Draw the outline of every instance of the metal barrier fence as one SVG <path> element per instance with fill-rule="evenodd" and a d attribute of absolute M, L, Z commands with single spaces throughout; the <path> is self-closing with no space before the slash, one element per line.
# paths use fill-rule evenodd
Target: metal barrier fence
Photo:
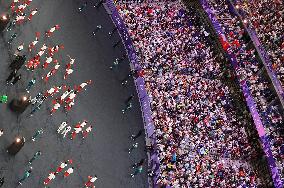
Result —
<path fill-rule="evenodd" d="M 283 184 L 280 177 L 279 172 L 276 166 L 276 163 L 271 151 L 270 146 L 269 139 L 265 132 L 265 130 L 260 118 L 260 116 L 257 111 L 255 102 L 251 94 L 247 85 L 246 81 L 243 81 L 239 83 L 241 87 L 243 93 L 248 107 L 253 118 L 254 123 L 256 127 L 256 129 L 260 138 L 261 143 L 268 162 L 272 177 L 273 182 L 275 187 L 278 188 L 282 188 Z M 201 3 L 204 9 L 211 21 L 215 29 L 219 36 L 223 38 L 223 40 L 226 40 L 226 37 L 225 37 L 221 27 L 213 12 L 210 8 L 208 4 L 207 0 L 201 0 Z M 235 57 L 234 54 L 226 54 L 229 58 L 235 70 L 236 67 L 237 69 L 237 62 Z"/>
<path fill-rule="evenodd" d="M 283 107 L 284 107 L 284 91 L 282 86 L 279 80 L 275 71 L 272 66 L 272 64 L 268 55 L 265 49 L 259 40 L 256 32 L 252 25 L 249 23 L 244 25 L 246 30 L 248 33 L 250 37 L 253 42 L 256 49 L 260 57 L 269 76 L 272 82 L 274 87 L 276 90 Z M 243 11 L 241 10 L 237 11 L 234 6 L 233 3 L 234 2 L 235 4 L 236 0 L 227 0 L 228 4 L 230 5 L 229 7 L 231 11 L 241 18 L 245 17 L 245 15 Z"/>

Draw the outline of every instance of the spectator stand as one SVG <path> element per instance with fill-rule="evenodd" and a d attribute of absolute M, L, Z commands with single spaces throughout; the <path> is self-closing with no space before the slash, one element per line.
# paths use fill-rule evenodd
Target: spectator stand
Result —
<path fill-rule="evenodd" d="M 273 157 L 272 152 L 270 148 L 269 139 L 265 132 L 263 124 L 262 124 L 260 116 L 257 111 L 255 102 L 249 90 L 249 89 L 245 79 L 244 81 L 240 82 L 239 83 L 241 87 L 243 93 L 248 107 L 253 118 L 254 123 L 256 127 L 256 129 L 260 138 L 261 143 L 268 162 L 272 177 L 273 183 L 274 183 L 274 187 L 278 188 L 282 188 L 283 184 L 280 178 L 279 172 L 276 166 L 276 163 L 274 158 Z M 218 34 L 220 34 L 218 35 L 224 39 L 222 40 L 226 40 L 224 33 L 222 30 L 222 28 L 218 22 L 218 21 L 213 13 L 209 7 L 208 4 L 207 0 L 201 0 L 201 3 L 205 11 L 212 22 L 213 26 Z M 237 64 L 234 54 L 227 54 L 234 68 L 236 68 Z"/>
<path fill-rule="evenodd" d="M 160 174 L 159 165 L 160 165 L 157 153 L 156 152 L 156 139 L 154 127 L 153 123 L 149 97 L 145 88 L 145 83 L 143 77 L 137 77 L 139 78 L 134 78 L 134 80 L 139 99 L 140 104 L 144 123 L 144 127 L 146 135 L 146 145 L 151 145 L 154 149 L 148 153 L 148 164 L 154 173 L 154 174 L 151 180 L 150 176 L 148 179 L 149 183 L 153 187 L 157 187 L 156 183 L 158 175 Z M 115 6 L 113 0 L 106 0 L 105 6 L 107 7 L 113 22 L 116 26 L 129 58 L 130 62 L 131 69 L 137 71 L 141 70 L 141 68 L 137 61 L 136 53 L 126 27 Z"/>
<path fill-rule="evenodd" d="M 249 35 L 255 47 L 262 62 L 275 89 L 277 93 L 279 99 L 283 107 L 284 107 L 284 91 L 282 86 L 281 83 L 277 77 L 275 70 L 272 68 L 272 64 L 269 57 L 257 36 L 256 32 L 253 27 L 247 19 L 245 19 L 245 14 L 244 13 L 240 8 L 238 11 L 234 5 L 238 1 L 234 0 L 233 1 L 233 2 L 230 0 L 225 0 L 228 2 L 230 10 L 236 14 L 236 16 L 240 17 L 243 23 L 244 28 Z M 247 23 L 244 23 L 244 20 L 246 20 Z"/>

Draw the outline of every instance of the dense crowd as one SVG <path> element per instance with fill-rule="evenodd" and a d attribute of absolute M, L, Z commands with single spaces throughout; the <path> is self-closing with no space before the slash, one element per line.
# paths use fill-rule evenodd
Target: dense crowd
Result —
<path fill-rule="evenodd" d="M 162 1 L 155 3 L 136 3 L 127 1 L 127 3 L 118 2 L 117 7 L 125 22 L 131 36 L 138 55 L 138 59 L 145 73 L 146 88 L 151 100 L 151 107 L 156 133 L 161 172 L 158 179 L 158 184 L 176 187 L 255 187 L 260 183 L 256 173 L 248 162 L 255 152 L 249 143 L 244 129 L 245 123 L 238 118 L 232 102 L 229 88 L 221 80 L 222 66 L 210 40 L 210 35 L 195 9 L 193 8 L 186 9 L 177 1 L 171 3 Z"/>
<path fill-rule="evenodd" d="M 234 54 L 237 60 L 237 71 L 240 81 L 246 81 L 257 105 L 257 109 L 265 126 L 266 132 L 269 136 L 272 150 L 274 156 L 277 161 L 277 165 L 283 178 L 283 161 L 284 152 L 283 127 L 282 129 L 283 121 L 283 113 L 280 106 L 280 102 L 276 100 L 276 94 L 274 93 L 268 78 L 263 74 L 261 69 L 263 66 L 259 60 L 258 60 L 255 48 L 249 43 L 249 38 L 237 16 L 231 12 L 226 1 L 222 0 L 211 0 L 213 1 L 208 1 L 211 9 L 212 9 L 223 29 L 227 40 L 223 38 L 221 39 L 224 49 L 230 54 Z"/>
<path fill-rule="evenodd" d="M 243 0 L 236 1 L 236 6 L 238 5 L 244 13 L 247 19 L 249 19 L 253 28 L 256 32 L 260 41 L 264 46 L 272 62 L 273 69 L 276 71 L 278 78 L 281 82 L 284 88 L 284 69 L 283 65 L 284 59 L 284 37 L 283 33 L 284 29 L 284 2 L 280 0 L 275 0 L 271 1 L 265 0 L 249 0 L 251 1 Z"/>

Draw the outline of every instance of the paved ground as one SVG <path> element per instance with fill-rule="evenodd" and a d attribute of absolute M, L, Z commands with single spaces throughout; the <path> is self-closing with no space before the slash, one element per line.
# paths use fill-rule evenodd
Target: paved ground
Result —
<path fill-rule="evenodd" d="M 82 1 L 64 0 L 34 0 L 30 7 L 36 7 L 40 10 L 31 23 L 27 23 L 0 37 L 0 94 L 7 93 L 10 100 L 15 96 L 25 94 L 24 89 L 28 82 L 34 75 L 37 79 L 37 83 L 30 93 L 34 97 L 39 91 L 44 91 L 54 85 L 66 84 L 70 85 L 79 84 L 92 78 L 94 84 L 90 86 L 76 98 L 76 103 L 71 112 L 66 115 L 61 109 L 52 116 L 47 114 L 51 106 L 51 98 L 45 102 L 41 110 L 32 117 L 27 116 L 32 109 L 28 108 L 23 114 L 18 116 L 10 111 L 7 105 L 0 103 L 0 128 L 4 129 L 5 133 L 0 139 L 0 159 L 1 175 L 5 176 L 5 183 L 3 187 L 8 188 L 17 187 L 17 182 L 28 168 L 27 162 L 37 150 L 43 151 L 41 157 L 34 161 L 32 176 L 23 183 L 23 188 L 34 188 L 43 187 L 43 181 L 58 165 L 62 161 L 73 158 L 75 170 L 73 175 L 65 179 L 61 176 L 56 178 L 49 186 L 54 188 L 64 187 L 75 188 L 82 187 L 88 176 L 96 174 L 99 178 L 96 183 L 96 187 L 109 188 L 132 188 L 148 187 L 146 173 L 133 179 L 128 176 L 132 171 L 129 165 L 147 156 L 144 150 L 145 142 L 141 136 L 138 141 L 140 147 L 129 156 L 127 149 L 132 145 L 128 137 L 133 133 L 143 128 L 141 114 L 136 94 L 133 108 L 127 115 L 122 115 L 121 110 L 124 106 L 124 102 L 131 93 L 135 93 L 133 81 L 126 87 L 121 86 L 120 82 L 129 71 L 128 61 L 123 63 L 117 70 L 111 71 L 109 67 L 116 57 L 120 57 L 124 53 L 121 46 L 115 49 L 111 46 L 120 38 L 117 34 L 110 38 L 107 34 L 114 26 L 103 7 L 97 9 L 90 6 L 82 13 L 78 13 L 77 9 Z M 34 39 L 34 34 L 37 30 L 41 33 L 58 23 L 62 29 L 49 39 L 42 38 L 36 47 L 40 48 L 44 42 L 49 45 L 64 44 L 65 48 L 57 57 L 62 65 L 61 70 L 46 84 L 39 80 L 44 72 L 41 68 L 33 73 L 23 69 L 19 70 L 24 77 L 14 86 L 6 85 L 5 80 L 9 74 L 8 66 L 11 61 L 11 54 L 21 42 L 27 44 Z M 55 133 L 62 120 L 73 124 L 84 119 L 94 122 L 94 132 L 83 141 L 80 136 L 74 140 L 64 139 Z M 5 150 L 17 135 L 21 135 L 28 139 L 22 150 L 14 157 L 8 156 Z M 68 81 L 63 81 L 63 65 L 68 62 L 67 53 L 76 59 L 74 72 Z M 40 128 L 44 128 L 44 133 L 35 143 L 30 140 L 32 135 Z M 14 31 L 19 35 L 10 48 L 5 42 Z M 0 0 L 0 13 L 7 9 L 8 0 Z M 100 24 L 104 27 L 98 32 L 96 37 L 92 37 L 92 31 Z"/>

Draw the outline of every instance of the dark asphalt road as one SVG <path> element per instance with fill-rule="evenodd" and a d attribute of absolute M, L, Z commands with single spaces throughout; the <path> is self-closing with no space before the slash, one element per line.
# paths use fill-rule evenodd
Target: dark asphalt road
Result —
<path fill-rule="evenodd" d="M 120 38 L 116 33 L 111 39 L 107 33 L 114 27 L 111 20 L 102 6 L 98 9 L 91 7 L 92 1 L 89 1 L 88 7 L 81 14 L 77 10 L 80 6 L 82 1 L 64 0 L 34 0 L 31 4 L 31 8 L 38 8 L 39 12 L 30 23 L 22 25 L 0 37 L 0 94 L 6 93 L 11 101 L 13 97 L 22 95 L 28 82 L 34 75 L 37 79 L 37 83 L 31 91 L 33 98 L 39 91 L 44 91 L 54 85 L 66 84 L 72 86 L 91 79 L 94 83 L 76 97 L 74 109 L 66 115 L 61 107 L 52 117 L 48 113 L 51 106 L 51 98 L 44 102 L 42 109 L 32 117 L 26 117 L 31 110 L 27 109 L 23 114 L 18 116 L 11 112 L 6 104 L 0 104 L 0 128 L 4 129 L 4 134 L 0 139 L 0 175 L 5 176 L 4 188 L 10 188 L 17 187 L 17 182 L 28 168 L 28 161 L 36 151 L 40 150 L 43 154 L 33 162 L 33 169 L 32 176 L 25 181 L 21 187 L 26 188 L 36 188 L 43 187 L 43 180 L 63 161 L 73 158 L 74 173 L 64 180 L 61 174 L 51 182 L 50 187 L 59 188 L 76 188 L 83 187 L 88 175 L 97 175 L 98 179 L 95 184 L 97 188 L 137 188 L 148 187 L 146 172 L 133 179 L 128 175 L 132 172 L 130 165 L 147 156 L 144 150 L 145 142 L 143 137 L 139 138 L 139 147 L 130 156 L 127 151 L 131 144 L 129 136 L 133 133 L 143 128 L 143 124 L 139 105 L 133 81 L 125 87 L 121 86 L 120 82 L 129 71 L 129 64 L 125 61 L 115 70 L 111 71 L 109 67 L 115 59 L 124 53 L 122 46 L 115 49 L 111 46 Z M 66 48 L 58 54 L 57 58 L 62 66 L 57 74 L 46 84 L 39 80 L 45 72 L 40 68 L 33 73 L 22 68 L 20 71 L 23 77 L 15 86 L 6 85 L 5 80 L 9 74 L 8 66 L 11 61 L 11 55 L 19 44 L 23 42 L 27 45 L 34 40 L 34 33 L 38 30 L 41 34 L 55 24 L 59 24 L 61 28 L 51 39 L 41 38 L 37 46 L 37 50 L 45 43 L 52 46 L 62 43 Z M 73 125 L 85 118 L 93 123 L 94 130 L 84 141 L 80 136 L 74 140 L 64 139 L 55 132 L 62 121 L 66 121 Z M 5 149 L 17 135 L 21 135 L 28 139 L 22 150 L 14 157 L 8 156 Z M 67 82 L 62 79 L 65 65 L 68 61 L 67 53 L 76 59 L 74 71 Z M 134 107 L 127 115 L 122 115 L 121 111 L 124 106 L 124 101 L 133 93 L 135 93 Z M 40 128 L 44 128 L 44 134 L 35 142 L 30 141 L 32 135 Z M 10 48 L 5 42 L 14 31 L 19 34 Z M 8 0 L 0 0 L 0 13 L 6 10 L 8 6 Z M 104 27 L 98 31 L 96 37 L 92 36 L 92 31 L 100 24 Z"/>

